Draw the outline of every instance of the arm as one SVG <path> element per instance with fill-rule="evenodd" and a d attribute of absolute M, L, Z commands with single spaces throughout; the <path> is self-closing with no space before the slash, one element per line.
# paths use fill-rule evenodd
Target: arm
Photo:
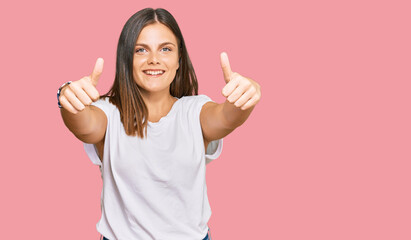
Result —
<path fill-rule="evenodd" d="M 73 114 L 63 108 L 61 110 L 61 115 L 66 126 L 77 138 L 83 142 L 95 144 L 101 142 L 104 138 L 107 125 L 107 118 L 105 114 L 102 110 L 97 107 L 93 106 L 86 106 L 84 109 L 76 114 Z"/>
<path fill-rule="evenodd" d="M 200 120 L 205 141 L 207 142 L 223 138 L 245 122 L 260 99 L 261 95 L 260 85 L 256 82 L 249 78 L 244 77 L 237 73 L 231 71 L 227 55 L 224 53 L 221 54 L 221 64 L 226 84 L 221 93 L 228 99 L 223 103 L 219 104 L 211 102 L 205 104 L 202 109 L 200 115 Z"/>
<path fill-rule="evenodd" d="M 92 143 L 94 144 L 103 141 L 107 125 L 107 118 L 104 112 L 100 109 L 94 106 L 90 105 L 93 101 L 97 101 L 99 97 L 99 94 L 96 88 L 97 83 L 102 71 L 103 65 L 103 59 L 98 59 L 92 74 L 77 81 L 75 81 L 70 84 L 65 86 L 61 91 L 59 99 L 62 107 L 61 110 L 61 115 L 66 126 L 78 139 L 86 143 Z"/>

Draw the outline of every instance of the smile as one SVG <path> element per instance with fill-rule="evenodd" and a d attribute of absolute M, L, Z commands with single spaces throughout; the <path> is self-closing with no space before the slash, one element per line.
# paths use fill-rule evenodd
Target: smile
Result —
<path fill-rule="evenodd" d="M 144 70 L 143 72 L 147 75 L 154 76 L 158 76 L 162 75 L 165 71 L 161 70 L 154 71 L 148 70 Z"/>

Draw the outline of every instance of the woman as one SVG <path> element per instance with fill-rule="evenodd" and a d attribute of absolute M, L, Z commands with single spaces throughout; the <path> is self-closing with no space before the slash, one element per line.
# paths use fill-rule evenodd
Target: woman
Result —
<path fill-rule="evenodd" d="M 188 54 L 182 34 L 173 16 L 167 10 L 146 8 L 136 13 L 126 23 L 121 33 L 117 51 L 116 74 L 113 86 L 108 93 L 100 97 L 96 87 L 103 68 L 103 59 L 98 59 L 91 75 L 76 81 L 63 84 L 58 91 L 58 98 L 63 120 L 70 131 L 84 143 L 85 150 L 93 163 L 100 166 L 103 182 L 101 201 L 102 216 L 97 225 L 97 229 L 105 239 L 124 239 L 128 240 L 157 239 L 177 240 L 210 239 L 208 224 L 211 212 L 207 196 L 207 189 L 205 177 L 205 164 L 221 155 L 222 139 L 245 121 L 261 97 L 260 86 L 252 80 L 231 71 L 226 53 L 221 53 L 221 63 L 226 84 L 222 91 L 227 100 L 220 104 L 214 103 L 208 96 L 198 94 L 197 79 Z"/>

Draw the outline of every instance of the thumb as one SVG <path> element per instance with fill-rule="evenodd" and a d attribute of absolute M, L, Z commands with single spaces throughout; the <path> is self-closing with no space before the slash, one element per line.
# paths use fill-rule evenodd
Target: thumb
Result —
<path fill-rule="evenodd" d="M 90 74 L 91 81 L 94 86 L 97 86 L 100 76 L 103 70 L 103 68 L 104 60 L 102 58 L 98 58 L 96 62 L 95 66 L 91 75 Z"/>
<path fill-rule="evenodd" d="M 227 53 L 223 52 L 220 55 L 220 60 L 222 69 L 224 76 L 225 82 L 228 83 L 230 81 L 232 72 L 231 69 Z"/>

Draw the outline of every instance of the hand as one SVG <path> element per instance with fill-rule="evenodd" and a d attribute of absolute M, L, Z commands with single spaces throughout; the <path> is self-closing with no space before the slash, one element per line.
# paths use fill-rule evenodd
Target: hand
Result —
<path fill-rule="evenodd" d="M 76 114 L 84 109 L 92 103 L 98 100 L 100 96 L 96 88 L 99 79 L 103 69 L 103 65 L 104 61 L 102 58 L 98 58 L 95 65 L 93 71 L 90 76 L 83 77 L 80 80 L 74 81 L 70 84 L 64 87 L 61 91 L 59 100 L 62 107 L 71 113 Z"/>
<path fill-rule="evenodd" d="M 261 95 L 260 85 L 256 82 L 249 78 L 244 77 L 237 73 L 232 71 L 230 66 L 227 54 L 224 51 L 220 56 L 221 61 L 221 65 L 223 72 L 226 85 L 222 90 L 223 97 L 226 97 L 229 102 L 234 104 L 237 107 L 242 109 L 240 110 L 245 110 L 255 106 L 259 102 Z"/>

